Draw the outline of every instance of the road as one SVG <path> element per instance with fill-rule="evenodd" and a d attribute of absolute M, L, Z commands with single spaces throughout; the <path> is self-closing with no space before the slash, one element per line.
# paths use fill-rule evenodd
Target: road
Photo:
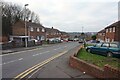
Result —
<path fill-rule="evenodd" d="M 9 55 L 3 55 L 2 58 L 2 64 L 1 63 L 0 65 L 2 65 L 2 76 L 4 78 L 13 78 L 27 69 L 47 59 L 52 57 L 53 56 L 62 52 L 68 51 L 79 45 L 81 45 L 77 43 L 79 42 L 64 42 L 66 43 L 61 43 L 53 45 L 50 45 L 45 47 L 41 47 L 36 49 L 24 51 L 18 52 L 13 53 Z"/>

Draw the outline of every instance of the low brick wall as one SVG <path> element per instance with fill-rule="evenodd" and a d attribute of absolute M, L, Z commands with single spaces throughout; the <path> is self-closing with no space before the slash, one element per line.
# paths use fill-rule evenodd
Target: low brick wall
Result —
<path fill-rule="evenodd" d="M 120 77 L 120 71 L 109 66 L 110 65 L 105 65 L 104 69 L 102 69 L 92 64 L 90 64 L 84 61 L 77 58 L 78 57 L 70 56 L 70 62 L 69 62 L 71 67 L 75 68 L 83 72 L 87 72 L 86 73 L 97 78 L 115 78 L 119 79 Z"/>
<path fill-rule="evenodd" d="M 120 70 L 115 69 L 108 65 L 105 65 L 104 68 L 104 74 L 105 78 L 119 78 L 119 80 L 120 80 Z"/>
<path fill-rule="evenodd" d="M 79 46 L 78 46 L 75 51 L 74 54 L 75 58 L 76 57 L 80 49 L 83 48 L 83 45 Z"/>

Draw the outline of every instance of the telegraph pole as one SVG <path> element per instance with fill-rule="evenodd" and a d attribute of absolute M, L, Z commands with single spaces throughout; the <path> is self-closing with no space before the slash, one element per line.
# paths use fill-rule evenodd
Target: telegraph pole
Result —
<path fill-rule="evenodd" d="M 23 5 L 25 6 L 25 37 L 26 35 L 25 40 L 25 47 L 27 47 L 28 46 L 27 41 L 28 43 L 27 38 L 27 32 L 26 19 L 26 6 L 30 5 L 28 4 Z"/>

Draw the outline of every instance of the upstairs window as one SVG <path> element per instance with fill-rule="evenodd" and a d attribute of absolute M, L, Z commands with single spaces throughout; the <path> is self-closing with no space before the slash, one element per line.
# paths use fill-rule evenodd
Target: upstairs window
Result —
<path fill-rule="evenodd" d="M 108 33 L 108 31 L 110 30 L 106 29 L 106 33 Z"/>
<path fill-rule="evenodd" d="M 41 31 L 39 30 L 41 29 L 37 28 L 37 32 Z"/>
<path fill-rule="evenodd" d="M 103 36 L 105 36 L 105 33 L 102 33 Z"/>
<path fill-rule="evenodd" d="M 112 32 L 112 28 L 110 28 L 110 32 Z"/>
<path fill-rule="evenodd" d="M 113 32 L 115 32 L 115 26 L 113 29 Z"/>
<path fill-rule="evenodd" d="M 102 36 L 102 33 L 99 33 L 100 36 Z"/>
<path fill-rule="evenodd" d="M 47 32 L 46 35 L 49 35 Z"/>
<path fill-rule="evenodd" d="M 42 32 L 45 32 L 45 30 L 46 29 L 42 28 Z"/>
<path fill-rule="evenodd" d="M 33 26 L 32 28 L 31 26 L 30 31 L 32 31 L 33 33 L 34 30 Z"/>

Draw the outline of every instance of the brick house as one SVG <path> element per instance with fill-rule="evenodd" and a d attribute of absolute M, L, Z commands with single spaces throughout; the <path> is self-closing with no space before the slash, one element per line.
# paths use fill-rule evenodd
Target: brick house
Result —
<path fill-rule="evenodd" d="M 28 36 L 32 39 L 41 40 L 45 40 L 45 28 L 40 24 L 30 22 L 26 22 L 27 32 L 27 36 Z M 12 29 L 13 35 L 11 36 L 25 36 L 25 22 L 23 21 L 18 21 L 20 22 L 16 22 L 12 27 Z"/>
<path fill-rule="evenodd" d="M 105 28 L 105 41 L 108 42 L 119 41 L 120 43 L 120 21 L 118 21 L 114 23 Z"/>
<path fill-rule="evenodd" d="M 54 29 L 52 26 L 52 28 L 48 28 L 44 29 L 46 30 L 46 40 L 50 40 L 51 41 L 56 39 L 61 40 L 61 33 L 58 29 Z"/>
<path fill-rule="evenodd" d="M 68 33 L 65 32 L 61 32 L 61 39 L 64 41 L 68 41 L 69 37 Z"/>
<path fill-rule="evenodd" d="M 102 30 L 97 33 L 97 40 L 100 41 L 104 41 L 105 39 L 105 29 Z"/>

